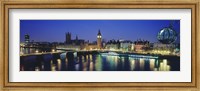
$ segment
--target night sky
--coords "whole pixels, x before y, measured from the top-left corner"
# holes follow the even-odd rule
[[[120,39],[127,40],[136,41],[134,40],[141,39],[148,40],[151,42],[158,42],[157,38],[156,38],[158,33],[161,29],[165,27],[169,27],[171,20],[20,20],[20,41],[24,43],[24,37],[25,33],[30,35],[30,40],[34,40],[36,42],[64,42],[65,40],[65,33],[70,31],[72,35],[72,39],[75,39],[76,34],[77,35],[79,39],[89,40],[91,42],[96,41],[98,30],[100,29],[102,36],[102,38],[106,40],[107,41],[112,39],[116,39],[116,40]],[[180,21],[178,20],[173,20],[173,26],[174,30],[178,33],[178,38],[177,42],[180,43]]]

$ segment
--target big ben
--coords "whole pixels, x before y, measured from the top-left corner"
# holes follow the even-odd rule
[[[97,36],[97,45],[98,49],[101,49],[102,47],[102,38],[100,30],[99,29]]]

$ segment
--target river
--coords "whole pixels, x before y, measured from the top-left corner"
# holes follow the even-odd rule
[[[106,53],[108,54],[102,53],[95,54],[79,55],[73,53],[73,57],[69,58],[70,57],[66,57],[66,53],[65,53],[57,55],[49,54],[48,54],[40,56],[34,56],[36,55],[28,56],[21,56],[20,59],[20,71],[180,71],[180,57],[172,56],[174,57],[169,56],[169,57],[152,56],[144,55],[132,55],[130,54],[116,55],[112,53]]]

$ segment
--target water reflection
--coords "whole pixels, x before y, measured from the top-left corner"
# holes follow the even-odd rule
[[[20,70],[23,71],[179,71],[180,69],[180,58],[178,57],[158,58],[154,57],[143,57],[145,56],[140,57],[127,55],[111,55],[91,54],[87,54],[79,55],[72,53],[65,53],[61,54],[48,54],[29,56],[21,56],[20,59]]]

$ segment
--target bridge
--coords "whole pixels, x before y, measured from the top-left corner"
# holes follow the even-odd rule
[[[59,55],[63,53],[77,53],[77,55],[84,55],[93,54],[97,54],[101,53],[102,56],[110,56],[108,55],[115,56],[124,56],[144,58],[156,58],[160,57],[165,58],[172,57],[175,55],[157,55],[151,54],[139,53],[129,52],[125,52],[118,50],[108,50],[104,49],[98,50],[78,50],[75,48],[57,48],[53,47],[55,48],[53,49],[57,51],[49,52],[38,53],[24,54],[19,55],[22,56],[26,56],[41,55],[45,55],[49,54],[54,55]],[[43,48],[41,47],[21,47],[24,48]],[[52,47],[44,47],[44,49],[47,48],[51,48],[52,50]],[[61,51],[58,51],[59,50]],[[113,54],[114,53],[116,54]]]
[[[42,49],[49,49],[54,51],[45,52],[41,53],[40,52],[36,53],[26,54],[22,54],[21,56],[36,55],[49,54],[61,53],[68,52],[86,52],[84,53],[90,52],[88,53],[95,52],[102,52],[100,53],[105,52],[119,52],[121,51],[113,50],[111,50],[113,51],[104,49],[98,50],[82,50],[75,48],[69,48],[55,47],[44,47],[30,46],[19,46],[22,48],[27,48]]]

